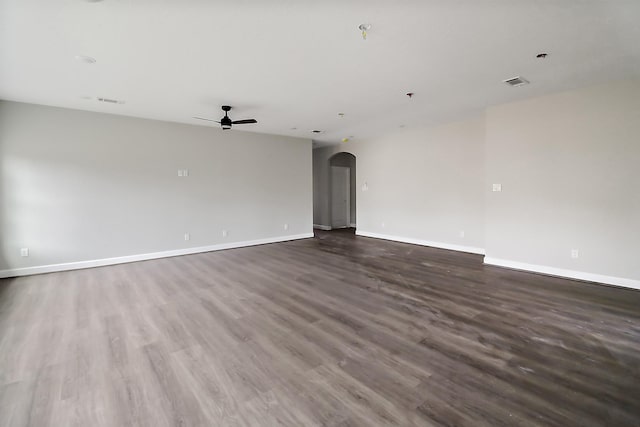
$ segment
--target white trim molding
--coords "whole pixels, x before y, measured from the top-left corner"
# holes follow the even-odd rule
[[[356,223],[351,223],[350,226],[350,228],[356,228]]]
[[[330,226],[317,224],[313,224],[313,228],[316,229],[318,229],[328,231],[332,230],[332,227]]]
[[[484,264],[519,270],[528,271],[547,275],[580,280],[585,281],[612,285],[640,290],[640,280],[616,277],[565,269],[507,260],[488,257],[484,257]]]
[[[482,248],[445,243],[423,240],[405,237],[388,235],[365,231],[356,230],[356,235],[366,237],[388,240],[418,245],[422,246],[426,246],[469,253],[484,255],[486,251]]]
[[[207,252],[252,246],[296,240],[315,237],[313,233],[305,233],[301,234],[275,237],[248,241],[236,242],[173,250],[152,253],[132,255],[110,258],[56,264],[12,269],[0,270],[0,278],[14,277],[55,272],[82,269],[126,263],[178,256]]]

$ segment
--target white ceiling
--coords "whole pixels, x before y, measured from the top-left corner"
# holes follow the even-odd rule
[[[0,98],[4,99],[209,126],[218,126],[190,118],[194,116],[222,117],[221,104],[233,105],[232,119],[256,118],[260,123],[234,129],[312,138],[322,142],[337,142],[348,135],[360,140],[393,130],[402,125],[435,124],[476,114],[486,106],[605,81],[640,76],[640,1],[636,0],[323,0],[105,0],[97,3],[83,0],[0,0]],[[511,88],[501,81],[519,74],[531,81],[529,87]],[[126,100],[124,105],[106,105],[85,97],[104,97]],[[357,27],[364,22],[373,24],[366,41],[362,39]],[[97,58],[91,66],[74,59],[79,53]],[[534,57],[541,51],[550,53],[544,61]],[[325,131],[317,136],[310,133],[313,128]],[[416,92],[412,100],[406,92]]]

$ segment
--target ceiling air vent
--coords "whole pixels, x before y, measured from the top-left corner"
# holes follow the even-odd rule
[[[528,84],[530,82],[522,77],[518,76],[502,81],[505,83],[511,86],[515,87],[522,86]]]
[[[100,102],[115,104],[124,104],[124,101],[120,100],[99,97],[96,99]]]

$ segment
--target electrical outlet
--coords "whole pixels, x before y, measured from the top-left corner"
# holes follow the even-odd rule
[[[288,230],[289,228],[289,227],[288,223],[285,223],[283,227],[285,229],[283,230]]]
[[[492,189],[493,192],[501,192],[502,190],[501,184],[493,184]]]
[[[572,249],[571,252],[571,258],[575,259],[579,258],[579,250],[577,249]]]
[[[225,238],[229,235],[228,234],[227,230],[222,230],[222,237]]]
[[[188,169],[184,169],[183,172],[183,177],[188,177],[189,175],[189,171]]]
[[[29,248],[21,248],[20,251],[20,255],[23,257],[28,257],[29,255]]]
[[[179,169],[177,172],[177,176],[180,177],[184,176],[183,175],[183,170]]]
[[[383,228],[385,228],[385,224],[383,221],[381,224],[382,229]]]
[[[189,241],[190,239],[190,235],[189,233],[185,233],[184,235],[184,239],[185,241]]]
[[[465,236],[465,232],[466,231],[463,230],[459,231],[459,236],[460,238],[464,238]]]

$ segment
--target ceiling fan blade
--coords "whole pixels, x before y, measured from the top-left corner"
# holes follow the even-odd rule
[[[253,119],[243,119],[245,120],[241,120],[233,121],[232,124],[252,124],[257,123],[257,120]]]
[[[192,117],[192,118],[200,120],[209,121],[219,123],[221,122],[215,120],[201,117],[194,117],[196,116]]]

